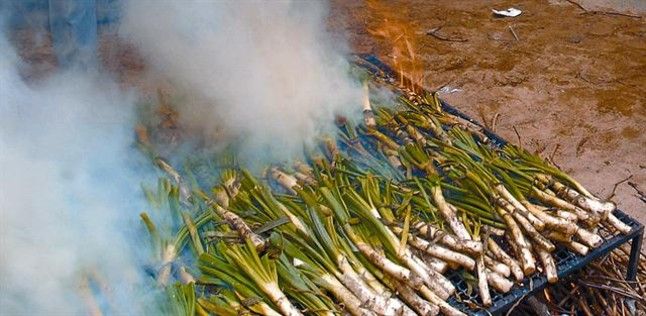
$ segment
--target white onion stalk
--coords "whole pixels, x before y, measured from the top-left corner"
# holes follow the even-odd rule
[[[280,313],[286,316],[302,316],[302,314],[289,300],[279,287],[275,263],[270,260],[266,261],[260,258],[253,242],[249,239],[245,239],[246,243],[246,247],[237,246],[233,246],[227,249],[225,253],[227,259],[243,271],[245,275],[254,282],[257,286],[278,309]]]
[[[572,237],[565,235],[560,232],[554,231],[550,231],[545,234],[552,240],[558,241],[559,243],[563,245],[570,250],[583,256],[587,254],[589,250],[589,247],[576,241],[572,240]]]
[[[395,137],[402,140],[404,144],[409,144],[413,143],[413,139],[411,138],[407,132],[401,129],[397,129],[395,132]]]
[[[539,207],[525,200],[521,202],[529,212],[533,214],[544,223],[546,228],[562,231],[563,233],[571,235],[577,231],[578,227],[574,224],[565,219],[553,216],[540,209]]]
[[[308,235],[312,233],[302,221],[300,218],[295,215],[282,203],[278,201],[276,201],[276,203],[281,211],[287,216],[290,221],[300,233],[304,236],[310,236]]]
[[[489,306],[492,304],[492,300],[491,295],[489,291],[487,276],[486,267],[484,261],[484,254],[480,254],[477,259],[477,265],[478,287],[481,300],[484,306]]]
[[[185,284],[195,283],[195,279],[187,270],[185,266],[181,266],[179,270],[179,277],[182,283]]]
[[[193,243],[194,249],[198,257],[204,252],[204,249],[199,235],[196,227],[190,215],[184,211],[180,211],[181,217],[188,231],[190,236]]]
[[[424,255],[423,258],[424,263],[430,268],[437,272],[442,274],[448,270],[448,263],[438,258],[433,257]]]
[[[213,191],[214,199],[218,204],[226,208],[229,206],[230,199],[228,194],[226,190],[222,187],[215,187]]]
[[[334,166],[334,162],[336,157],[340,155],[340,153],[336,143],[332,138],[326,137],[323,142],[327,151],[327,153],[332,164],[332,166]]]
[[[573,214],[577,216],[577,221],[582,221],[586,225],[590,227],[596,226],[599,222],[599,217],[595,216],[596,214],[587,212],[576,206],[553,195],[547,193],[533,186],[532,192],[535,197],[542,202]],[[567,213],[562,215],[567,216]]]
[[[411,256],[412,260],[419,268],[419,272],[428,287],[430,288],[437,294],[444,299],[448,299],[449,296],[454,294],[456,290],[455,286],[443,275],[424,264],[424,261],[417,257]]]
[[[439,140],[443,143],[450,146],[452,145],[452,142],[450,138],[444,129],[431,119],[426,119],[429,125],[429,129],[431,130],[434,135],[436,135]]]
[[[422,295],[425,298],[431,303],[438,306],[440,308],[440,312],[444,315],[449,316],[466,316],[466,315],[449,304],[432,291],[426,287],[422,287],[419,291]]]
[[[329,291],[338,301],[342,303],[344,307],[351,315],[356,316],[375,316],[376,314],[362,307],[362,302],[334,276],[326,273],[319,276],[321,282],[323,282],[322,287]]]
[[[542,220],[541,220],[534,215],[505,188],[503,184],[500,183],[494,186],[495,191],[497,192],[516,209],[516,212],[520,212],[538,231],[542,231],[545,225]]]
[[[337,259],[337,265],[341,273],[338,277],[342,284],[344,284],[361,302],[361,306],[366,309],[373,311],[380,315],[398,315],[397,313],[404,309],[403,305],[399,301],[386,298],[376,294],[361,278],[354,270],[343,255],[339,255]]]
[[[568,211],[560,210],[561,209],[557,210],[555,214],[560,218],[561,218],[570,222],[573,223],[577,222],[579,219],[576,214],[573,213]]]
[[[506,230],[490,226],[488,227],[487,228],[488,232],[493,236],[503,237],[506,233]]]
[[[490,252],[499,260],[509,266],[510,270],[514,277],[518,281],[522,281],[524,277],[523,271],[517,261],[510,256],[503,250],[500,247],[493,239],[487,239],[487,247]]]
[[[259,284],[260,288],[277,307],[282,314],[288,316],[302,316],[302,314],[297,308],[293,306],[289,300],[281,290],[276,282],[267,282],[269,283]]]
[[[354,241],[354,244],[367,259],[381,270],[391,276],[416,288],[423,284],[423,280],[414,273],[402,266],[390,260],[376,251],[370,246],[363,242],[358,241]]]
[[[584,195],[566,186],[547,175],[537,174],[536,178],[544,184],[552,188],[558,196],[567,200],[584,209],[597,214],[604,220],[610,213],[616,209],[616,205],[614,203],[607,201],[602,201],[597,198],[592,198]]]
[[[522,233],[520,228],[516,222],[513,218],[508,212],[498,206],[497,209],[499,213],[507,225],[510,235],[510,239],[512,243],[517,246],[517,249],[520,255],[520,261],[523,271],[525,275],[531,275],[535,271],[536,267],[535,259],[531,252],[529,248],[529,244]]]
[[[383,272],[416,288],[422,286],[424,282],[418,274],[392,261],[374,249],[356,234],[353,228],[346,222],[342,227],[348,238],[361,253],[365,259],[369,261]],[[377,229],[381,229],[382,235],[386,237],[391,245],[394,243],[396,249],[398,245],[398,241],[393,233],[376,218],[376,210],[365,202],[355,193],[354,197],[359,204],[358,210],[362,211],[366,216],[370,216],[374,219],[373,224],[378,225]],[[388,299],[390,306],[404,305],[397,299]],[[334,198],[323,192],[329,199],[333,200]],[[365,281],[358,279],[363,283]]]
[[[296,189],[300,188],[296,178],[280,170],[276,166],[269,169],[271,177],[275,180],[292,195],[296,194],[295,188]]]
[[[587,230],[582,228],[578,228],[576,234],[577,239],[587,246],[591,248],[595,248],[599,246],[603,243],[603,239],[598,235],[591,232]]]
[[[532,240],[545,249],[549,251],[554,251],[555,247],[552,243],[541,235],[538,231],[529,221],[529,220],[520,213],[517,208],[516,208],[506,200],[500,197],[494,197],[496,204],[507,212],[512,215],[517,222],[522,227],[525,232]]]
[[[396,257],[414,274],[422,279],[424,283],[444,299],[447,298],[455,292],[455,288],[449,280],[441,274],[430,268],[420,259],[414,256],[408,247],[396,253]],[[390,245],[392,249],[400,249],[399,240],[390,228],[386,226],[379,226],[382,227],[383,236]],[[361,206],[364,212],[370,214],[376,218],[380,218],[381,216],[373,205],[368,205],[363,201],[364,206]],[[345,224],[344,228],[351,240],[360,242],[349,224]],[[356,200],[361,202],[361,197]],[[382,225],[378,221],[378,225]]]
[[[251,230],[251,229],[243,219],[236,214],[222,207],[210,199],[207,199],[206,202],[216,214],[226,222],[233,230],[237,232],[241,239],[249,239],[253,244],[256,248],[256,250],[260,252],[264,250],[266,246],[265,240],[257,234]]]
[[[511,275],[511,271],[510,267],[503,263],[499,262],[487,255],[486,254],[484,258],[486,267],[491,270],[505,277],[509,277]]]
[[[161,268],[157,276],[157,283],[164,288],[167,284],[170,277],[171,271],[171,266],[177,255],[177,252],[174,244],[169,244],[163,249],[162,255]]]
[[[579,255],[583,256],[587,255],[589,249],[590,248],[578,242],[574,241],[569,241],[571,242],[563,243],[565,247],[574,252],[579,254]]]
[[[544,234],[551,240],[552,240],[563,243],[568,243],[572,241],[573,236],[569,235],[567,235],[559,231],[545,231]]]
[[[409,248],[407,246],[403,252],[399,252],[397,256],[409,269],[423,280],[425,284],[431,288],[437,294],[444,299],[446,299],[455,292],[455,288],[451,282],[444,276],[428,266],[420,259],[413,255]],[[394,233],[387,227],[385,227],[386,236],[394,249],[397,249],[399,241]]]
[[[282,314],[276,311],[266,303],[261,301],[253,305],[255,307],[257,306],[258,310],[256,311],[255,308],[252,309],[254,312],[257,312],[265,316],[283,316]],[[244,311],[244,307],[242,310]]]
[[[299,161],[294,162],[294,166],[297,171],[310,177],[314,177],[313,172],[313,170],[311,166],[307,164],[302,161],[298,160]]]
[[[363,88],[362,110],[364,118],[364,123],[367,127],[372,128],[376,127],[376,123],[373,110],[372,109],[370,102],[369,93],[369,89],[367,83],[364,83]]]
[[[483,250],[483,245],[479,242],[471,240],[461,240],[455,236],[450,234],[424,222],[419,222],[413,225],[416,230],[422,235],[426,237],[425,239],[429,241],[436,241],[458,252],[473,254],[480,254]]]
[[[381,144],[383,146],[396,151],[397,150],[399,149],[400,145],[389,137],[379,131],[380,130],[374,129],[370,129],[366,131],[366,135],[367,134],[377,139]]]
[[[498,273],[489,269],[486,269],[486,275],[488,284],[498,291],[503,293],[507,293],[513,287],[514,283]]]
[[[471,236],[460,219],[457,216],[455,208],[447,202],[445,200],[442,192],[440,186],[433,186],[431,189],[432,196],[437,205],[436,205],[441,214],[444,218],[453,232],[461,239],[467,240],[471,240]]]
[[[542,264],[544,272],[546,276],[549,283],[553,284],[557,282],[558,278],[556,265],[550,253],[540,247],[536,247],[536,251]]]
[[[615,216],[614,214],[610,213],[607,218],[606,221],[608,223],[619,231],[624,234],[628,234],[632,229],[630,226],[624,223]]]
[[[433,316],[439,314],[439,307],[430,303],[417,295],[413,289],[402,283],[397,281],[393,281],[393,284],[398,293],[407,304],[418,314],[424,316]]]
[[[357,261],[350,258],[349,262],[353,270],[361,279],[375,294],[380,296],[386,299],[391,298],[392,294],[388,288],[382,283],[377,279],[373,273],[366,269],[364,265]]]
[[[450,263],[455,263],[459,265],[464,267],[469,270],[473,270],[475,267],[475,260],[468,256],[434,244],[415,236],[411,235],[408,238],[409,244],[415,248],[424,252],[430,255],[441,259]],[[395,232],[401,235],[402,231],[398,228],[394,228]]]
[[[407,125],[406,128],[407,132],[419,145],[424,146],[428,143],[425,137],[414,127],[410,125]]]
[[[225,172],[222,177],[223,177],[221,186],[214,188],[214,198],[217,203],[223,207],[227,208],[231,199],[235,198],[239,191],[240,187],[240,182],[237,181],[236,177],[236,173],[231,171],[232,172]]]
[[[377,294],[385,298],[389,298],[393,296],[393,293],[382,283],[369,271],[361,264],[355,264],[354,268],[355,270],[369,287]]]
[[[349,237],[362,254],[372,263],[381,270],[392,277],[407,284],[416,289],[418,289],[425,284],[429,286],[435,292],[444,299],[448,298],[453,293],[447,291],[445,283],[439,282],[446,279],[442,276],[432,280],[429,274],[435,272],[430,269],[424,269],[423,266],[416,262],[409,256],[405,254],[399,256],[410,270],[390,260],[383,255],[376,251],[370,246],[358,238],[346,223],[345,227]],[[455,289],[449,281],[448,284],[454,293]],[[438,272],[436,276],[441,276]]]
[[[402,163],[398,156],[398,155],[397,151],[384,146],[382,146],[382,151],[384,155],[385,155],[387,159],[389,164],[395,169],[402,169],[404,168]]]
[[[315,179],[308,175],[300,172],[299,171],[295,171],[297,172],[294,172],[294,177],[298,180],[305,184],[309,185],[313,185],[316,183]]]
[[[159,157],[155,158],[155,163],[175,181],[179,189],[180,197],[180,201],[185,204],[187,204],[190,197],[190,191],[187,186],[183,181],[179,173],[167,162],[163,159]]]

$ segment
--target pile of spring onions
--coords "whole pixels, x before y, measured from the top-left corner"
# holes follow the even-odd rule
[[[255,314],[270,315],[437,315],[464,315],[446,301],[456,294],[456,288],[446,276],[449,270],[459,271],[478,293],[479,302],[469,302],[471,306],[487,307],[492,304],[491,291],[508,292],[515,284],[536,273],[544,274],[552,284],[558,279],[553,253],[560,246],[582,255],[604,242],[598,231],[601,227],[616,233],[628,233],[631,228],[612,215],[616,205],[596,197],[568,175],[539,157],[511,144],[500,148],[493,146],[479,128],[443,111],[437,96],[409,93],[393,105],[377,106],[367,98],[364,102],[363,118],[358,124],[347,118],[338,118],[339,137],[323,140],[320,147],[309,151],[307,161],[269,167],[263,176],[256,176],[232,164],[227,168],[184,165],[181,172],[159,157],[154,161],[170,178],[160,180],[157,190],[145,190],[155,212],[170,211],[172,220],[156,223],[157,214],[142,213],[141,217],[150,233],[158,265],[155,274],[156,281],[168,290],[171,298],[168,308],[174,313],[225,315]]]

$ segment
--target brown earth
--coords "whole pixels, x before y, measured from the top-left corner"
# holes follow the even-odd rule
[[[603,7],[607,1],[586,1],[580,7],[571,1],[427,1],[421,0],[399,1],[352,1],[334,0],[329,25],[333,31],[348,38],[354,52],[374,54],[429,89],[436,90],[444,87],[457,88],[461,91],[441,94],[445,100],[494,129],[505,138],[547,156],[600,197],[611,197],[615,183],[631,178],[617,185],[613,199],[621,208],[646,224],[646,199],[640,200],[636,189],[646,192],[646,19],[639,17],[645,7],[638,2],[624,1],[615,3],[615,9]],[[512,18],[497,18],[492,15],[491,8],[504,9],[512,6],[523,11],[520,16]],[[615,14],[627,8],[638,11]],[[514,131],[514,127],[518,130],[520,141]]]

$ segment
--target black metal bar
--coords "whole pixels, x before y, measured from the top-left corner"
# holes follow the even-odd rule
[[[641,248],[642,244],[644,231],[643,225],[640,229],[638,234],[632,239],[630,255],[627,270],[626,280],[631,281],[635,281],[637,273],[640,259]]]

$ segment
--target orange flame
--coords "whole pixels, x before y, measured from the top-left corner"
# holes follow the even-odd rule
[[[425,78],[422,64],[415,52],[415,31],[413,26],[407,21],[403,20],[395,14],[392,13],[394,9],[390,5],[388,1],[372,0],[368,0],[367,4],[373,16],[377,17],[378,22],[376,28],[368,29],[368,32],[375,37],[381,38],[392,48],[389,56],[382,56],[391,64],[393,68],[399,72],[399,85],[414,92],[418,92],[416,86],[425,86]]]

